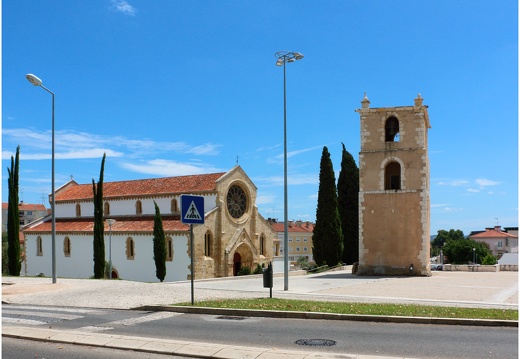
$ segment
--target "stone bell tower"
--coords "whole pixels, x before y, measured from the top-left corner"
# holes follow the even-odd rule
[[[355,110],[360,114],[361,150],[359,156],[359,179],[360,183],[359,196],[359,224],[360,228],[359,249],[359,265],[357,275],[431,275],[429,264],[430,250],[430,171],[428,155],[428,131],[430,124],[427,109],[419,93],[412,106],[370,108],[370,103],[365,93],[361,109]]]

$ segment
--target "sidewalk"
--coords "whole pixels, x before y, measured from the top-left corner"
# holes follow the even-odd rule
[[[285,291],[283,277],[275,275],[273,287],[273,298],[338,301],[345,302],[410,303],[432,305],[511,309],[518,309],[518,272],[477,273],[473,272],[433,272],[432,277],[357,277],[347,270],[313,275],[290,275],[289,280],[289,290]],[[191,282],[159,283],[143,283],[120,280],[58,279],[55,285],[50,278],[4,277],[2,281],[2,303],[53,305],[80,307],[124,309],[143,308],[150,310],[162,310],[165,305],[191,301]],[[260,359],[275,358],[307,359],[312,358],[337,358],[337,354],[255,348],[115,335],[100,333],[84,333],[76,331],[61,331],[36,327],[2,326],[2,336],[76,344],[95,345],[111,348],[138,350],[146,352],[184,355],[202,358],[256,358]],[[223,298],[250,298],[269,297],[269,288],[263,288],[263,277],[253,276],[202,280],[194,281],[194,301]],[[344,354],[342,358],[359,359],[388,359],[389,357]],[[480,325],[475,321],[459,323],[467,325]],[[187,306],[187,311],[198,310]],[[390,318],[379,318],[385,322]],[[431,322],[430,318],[425,318],[425,322]],[[407,318],[399,318],[402,323]],[[482,321],[481,325],[491,325]],[[269,316],[267,312],[259,315]]]

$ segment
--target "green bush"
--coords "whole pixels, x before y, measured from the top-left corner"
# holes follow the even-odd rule
[[[497,258],[491,254],[487,254],[482,260],[482,265],[493,265],[497,264]]]
[[[259,264],[258,263],[253,273],[254,274],[262,274],[263,272],[262,266]]]
[[[240,268],[237,274],[237,276],[250,275],[251,273],[251,269],[249,267],[245,266]]]

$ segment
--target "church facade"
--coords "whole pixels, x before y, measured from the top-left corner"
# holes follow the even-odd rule
[[[190,236],[190,225],[182,223],[180,219],[180,194],[204,196],[204,224],[193,225],[194,279],[236,276],[241,268],[248,267],[253,271],[257,265],[267,265],[272,259],[273,240],[277,236],[271,225],[259,214],[256,204],[257,188],[239,165],[226,172],[186,176],[112,182],[105,182],[103,186],[104,218],[115,220],[111,225],[105,220],[105,259],[112,262],[112,277],[145,282],[156,282],[153,248],[153,232],[155,209],[154,201],[159,207],[166,239],[166,281],[180,281],[191,279]],[[72,180],[55,191],[56,233],[55,240],[57,277],[88,278],[94,274],[93,249],[94,208],[92,184],[79,184]],[[51,217],[46,217],[25,230],[28,275],[51,275]]]

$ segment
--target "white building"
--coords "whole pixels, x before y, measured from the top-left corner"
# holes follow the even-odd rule
[[[165,281],[187,280],[191,277],[189,239],[190,226],[180,221],[180,194],[200,195],[204,197],[204,224],[193,225],[194,241],[194,267],[195,279],[234,276],[241,267],[250,267],[251,271],[258,265],[266,265],[272,258],[272,242],[276,235],[269,223],[259,214],[256,205],[257,188],[241,168],[237,166],[227,172],[198,175],[103,183],[104,218],[116,220],[111,229],[106,221],[104,236],[106,262],[111,257],[114,277],[130,280],[150,282],[157,281],[153,250],[153,231],[155,210],[154,201],[159,206],[166,238],[167,256]],[[73,180],[56,190],[56,265],[58,277],[79,278],[88,278],[94,275],[93,246],[94,209],[92,184],[78,184]],[[51,216],[36,222],[24,231],[26,241],[27,275],[51,275]]]

